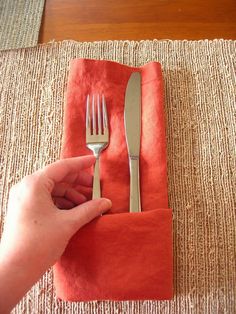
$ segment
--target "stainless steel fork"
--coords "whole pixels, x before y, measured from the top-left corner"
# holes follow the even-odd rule
[[[92,199],[101,197],[100,183],[99,164],[99,158],[100,154],[108,145],[109,140],[109,136],[108,119],[105,98],[103,94],[101,98],[98,94],[95,101],[95,95],[92,96],[92,101],[90,101],[90,95],[88,95],[86,105],[86,144],[89,149],[93,151],[93,153],[96,158],[96,162],[94,167],[93,190]]]

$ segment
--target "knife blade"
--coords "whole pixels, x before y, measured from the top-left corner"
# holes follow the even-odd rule
[[[141,210],[140,190],[139,167],[140,144],[141,128],[141,72],[133,72],[130,77],[127,86],[125,95],[125,99],[124,118],[126,139],[128,151],[129,160],[130,180],[130,212],[140,212]]]

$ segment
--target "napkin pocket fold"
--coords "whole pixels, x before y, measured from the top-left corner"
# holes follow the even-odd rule
[[[57,297],[64,300],[73,301],[112,300],[162,300],[171,299],[173,294],[172,233],[172,209],[156,209],[139,213],[130,213],[106,214],[96,219],[85,226],[77,232],[70,242],[61,258],[54,267],[54,277]]]

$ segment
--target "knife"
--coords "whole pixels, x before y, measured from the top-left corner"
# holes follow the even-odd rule
[[[140,146],[141,124],[141,72],[133,72],[130,77],[127,85],[125,97],[124,119],[125,125],[126,139],[128,150],[129,161],[130,177],[130,212],[140,212],[141,210],[139,174],[139,164]]]

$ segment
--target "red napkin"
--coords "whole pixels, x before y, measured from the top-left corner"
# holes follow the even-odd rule
[[[54,267],[54,276],[57,295],[60,299],[74,301],[105,300],[118,300],[171,299],[173,294],[172,251],[172,210],[168,208],[166,161],[166,147],[163,102],[163,84],[160,63],[152,62],[140,68],[129,67],[115,62],[80,59],[71,60],[65,108],[62,158],[91,154],[86,147],[85,124],[85,107],[87,94],[104,94],[107,106],[110,136],[109,147],[100,155],[100,169],[102,196],[112,200],[112,209],[106,214],[96,219],[79,230],[71,240],[63,255]],[[126,86],[130,76],[133,71],[140,71],[142,75],[142,124],[140,162],[140,180],[142,213],[129,213],[129,167],[124,125],[124,103]]]

